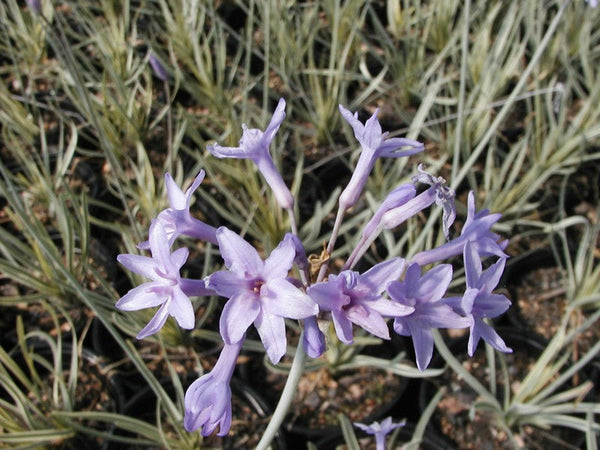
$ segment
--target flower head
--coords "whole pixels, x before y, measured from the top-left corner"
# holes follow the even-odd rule
[[[189,432],[202,428],[201,432],[202,436],[209,436],[219,427],[218,436],[225,436],[229,432],[232,416],[230,382],[244,338],[234,344],[225,344],[217,361],[212,371],[204,375],[192,383],[187,390],[184,399],[185,408],[184,427]]]
[[[368,434],[375,436],[377,450],[385,450],[385,437],[390,433],[397,428],[402,427],[406,424],[406,421],[404,420],[398,423],[393,423],[392,418],[388,417],[380,423],[376,421],[369,425],[364,424],[362,423],[354,422],[354,425],[362,430]]]
[[[355,169],[350,181],[340,196],[339,200],[340,208],[344,210],[353,206],[361,195],[369,175],[377,158],[382,157],[390,157],[394,158],[408,156],[424,150],[424,145],[418,141],[402,138],[387,138],[388,132],[382,133],[382,128],[377,118],[378,108],[374,113],[363,125],[358,119],[358,113],[353,114],[343,106],[339,105],[340,112],[353,129],[356,138],[361,146],[361,153]]]
[[[389,284],[387,290],[392,300],[415,309],[411,314],[394,318],[394,330],[399,334],[405,336],[412,336],[418,368],[422,371],[426,369],[432,357],[434,344],[431,330],[435,328],[463,328],[469,326],[469,321],[455,312],[452,308],[441,301],[452,278],[452,266],[448,264],[436,266],[421,276],[421,267],[417,264],[410,264],[403,281],[396,281]]]
[[[220,320],[220,331],[224,341],[228,344],[236,343],[243,337],[250,324],[254,323],[269,357],[273,363],[277,363],[285,353],[286,347],[285,324],[284,318],[301,319],[317,315],[318,307],[311,298],[286,279],[296,255],[296,248],[291,237],[286,237],[264,262],[258,253],[251,245],[238,235],[225,227],[221,227],[216,231],[220,252],[228,269],[214,273],[207,278],[207,287],[213,289],[220,295],[229,299],[225,305]]]
[[[155,53],[151,51],[149,58],[149,63],[155,75],[162,81],[166,81],[168,77],[167,72],[164,66],[160,60]]]
[[[389,339],[389,329],[383,317],[392,317],[410,314],[414,308],[393,302],[381,296],[388,283],[399,278],[404,268],[404,260],[400,258],[394,258],[376,265],[363,274],[349,270],[342,271],[339,275],[330,275],[327,281],[310,286],[307,292],[318,304],[321,311],[330,311],[337,335],[340,341],[350,345],[353,341],[352,323],[356,324],[372,334],[384,339]]]
[[[467,217],[460,236],[440,246],[433,249],[417,253],[411,260],[423,266],[437,261],[441,261],[454,256],[459,255],[463,252],[466,243],[470,241],[472,246],[475,248],[480,256],[490,256],[494,255],[504,258],[509,257],[503,251],[508,244],[507,240],[501,240],[499,235],[491,231],[492,225],[498,221],[501,217],[500,213],[490,214],[487,208],[476,213],[474,193],[471,191],[468,196],[468,208]]]
[[[169,245],[172,245],[178,236],[184,235],[200,239],[217,245],[216,236],[216,229],[195,218],[191,215],[189,210],[192,196],[203,180],[205,176],[204,170],[201,170],[194,180],[190,187],[184,193],[175,182],[169,173],[165,173],[165,183],[170,206],[159,214],[157,219],[162,225],[165,231]],[[138,248],[143,249],[149,249],[149,241],[138,244]]]
[[[469,322],[470,332],[468,344],[468,352],[469,356],[473,355],[480,339],[484,340],[497,350],[508,353],[513,352],[506,345],[502,339],[491,326],[484,322],[484,319],[497,317],[508,309],[511,303],[506,296],[492,293],[492,291],[497,285],[502,275],[504,269],[506,258],[502,258],[483,272],[480,257],[476,250],[475,246],[468,242],[464,248],[464,259],[467,289],[462,297],[445,298],[444,302],[461,314],[465,315]]]
[[[277,200],[282,207],[289,210],[293,209],[294,203],[294,199],[289,189],[285,183],[280,173],[277,169],[269,152],[270,145],[274,137],[285,117],[285,109],[286,103],[284,99],[280,99],[269,124],[264,132],[259,129],[249,129],[245,124],[242,126],[243,132],[238,147],[223,147],[217,144],[207,147],[208,151],[213,155],[220,158],[251,159],[257,166],[259,170],[271,188]]]
[[[169,315],[173,316],[181,327],[185,329],[192,329],[196,323],[192,304],[186,293],[186,281],[180,277],[179,271],[187,259],[189,251],[185,248],[181,248],[171,253],[166,232],[159,221],[155,220],[151,224],[149,246],[152,253],[152,257],[129,254],[121,254],[116,259],[127,268],[152,280],[132,289],[117,301],[116,307],[126,311],[130,311],[154,307],[161,305],[157,312],[145,328],[138,333],[137,338],[141,339],[157,332],[161,329]],[[213,293],[204,287],[204,282],[199,286],[195,283],[190,283],[194,288],[194,295],[208,295]]]

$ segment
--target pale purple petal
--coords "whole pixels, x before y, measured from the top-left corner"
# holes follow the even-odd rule
[[[352,322],[356,324],[372,334],[383,339],[390,339],[388,326],[386,322],[379,313],[361,305],[356,305],[347,309],[346,314],[347,318]]]
[[[117,256],[117,261],[127,268],[129,270],[150,279],[157,280],[159,277],[156,271],[156,261],[152,258],[139,255],[127,254],[121,254]]]
[[[172,290],[172,294],[171,299],[167,302],[168,304],[169,313],[174,317],[181,328],[188,329],[193,329],[195,325],[195,316],[193,307],[191,301],[179,287],[175,286]]]
[[[250,158],[255,155],[249,153],[245,148],[239,147],[224,147],[217,144],[207,146],[207,150],[214,156],[218,158],[222,158],[245,159]]]
[[[411,334],[415,351],[416,360],[418,369],[422,371],[426,369],[430,362],[432,357],[434,344],[433,336],[430,328],[422,326],[421,324],[410,322],[408,326],[411,330]]]
[[[206,278],[206,284],[207,288],[214,290],[218,295],[229,298],[234,296],[240,292],[250,290],[252,289],[252,282],[246,279],[238,277],[235,273],[228,271],[219,271],[212,274]]]
[[[464,262],[467,286],[473,288],[479,288],[479,280],[481,276],[482,271],[482,267],[480,258],[475,249],[468,241],[464,249]]]
[[[397,280],[403,272],[405,263],[402,258],[397,257],[377,264],[360,276],[358,289],[370,291],[373,296],[378,295],[384,292],[389,282]]]
[[[480,279],[478,288],[483,292],[490,293],[498,284],[503,273],[506,261],[505,257],[501,259],[487,269],[482,275]]]
[[[319,311],[318,306],[313,299],[292,284],[284,278],[277,278],[269,281],[261,287],[260,293],[262,308],[272,314],[282,317],[293,319],[301,319],[316,315]]]
[[[257,298],[250,293],[242,292],[241,294],[231,297],[226,303],[220,318],[220,333],[224,341],[228,344],[235,344],[241,340],[249,326],[255,321],[261,310],[260,303]]]
[[[158,310],[156,313],[146,326],[136,335],[137,339],[142,339],[158,332],[162,328],[166,321],[169,315],[167,306],[169,302],[165,302]]]
[[[334,325],[338,338],[344,343],[349,345],[353,343],[353,336],[352,323],[346,316],[342,311],[336,310],[331,311],[331,312]]]
[[[167,172],[164,176],[165,183],[169,200],[170,207],[176,210],[186,210],[189,206],[188,200],[185,195],[169,173]]]
[[[201,184],[205,177],[205,172],[204,170],[200,170],[200,171],[188,189],[186,190],[185,195],[185,202],[186,208],[184,209],[188,209],[191,201],[191,198],[193,194]]]
[[[319,328],[317,318],[313,316],[304,319],[304,328],[303,341],[305,350],[308,356],[312,358],[317,358],[321,356],[325,350],[326,346],[324,335]]]
[[[217,239],[219,243],[220,252],[225,262],[226,267],[235,273],[255,276],[261,273],[263,268],[264,264],[257,251],[247,242],[241,237],[227,228],[222,226],[217,229]]]
[[[273,364],[277,364],[285,353],[287,345],[285,330],[285,323],[283,318],[269,313],[263,310],[261,310],[254,322],[268,356]]]
[[[286,102],[284,98],[280,98],[277,105],[270,122],[264,132],[265,145],[268,146],[274,137],[279,128],[286,116],[285,110]]]
[[[120,309],[126,311],[133,311],[157,306],[164,302],[168,297],[168,291],[164,292],[164,285],[159,282],[147,282],[130,290],[116,302],[115,306]]]
[[[170,244],[163,225],[156,219],[151,222],[149,233],[149,239],[152,256],[160,267],[168,272],[171,272],[177,270],[171,262]]]
[[[171,261],[174,269],[178,271],[183,266],[187,259],[189,255],[189,248],[183,247],[174,251],[170,256]]]
[[[287,277],[289,271],[292,266],[296,254],[296,250],[292,241],[292,240],[284,238],[276,248],[271,253],[264,263],[264,267],[262,273],[262,277],[266,280],[277,278],[283,278]]]
[[[444,295],[449,284],[452,278],[452,266],[448,264],[444,264],[435,267],[426,272],[421,279],[418,286],[415,291],[414,296],[421,299],[424,301],[434,301],[439,299]]]
[[[377,299],[368,301],[368,307],[372,309],[380,314],[384,316],[391,317],[405,316],[410,314],[414,312],[414,308],[410,306],[405,305],[399,302],[392,301],[384,298]]]
[[[404,138],[390,138],[381,143],[378,148],[378,157],[390,157],[394,158],[410,156],[423,151],[424,149],[424,144],[415,140]]]
[[[307,291],[308,295],[316,302],[321,310],[328,311],[338,311],[344,306],[350,303],[350,297],[344,294],[341,289],[340,284],[333,281],[329,281],[316,284],[309,287]]]

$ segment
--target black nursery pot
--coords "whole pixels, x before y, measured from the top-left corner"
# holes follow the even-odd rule
[[[447,391],[438,404],[428,427],[436,431],[445,438],[453,442],[452,447],[461,448],[468,444],[470,448],[484,448],[490,445],[499,449],[512,448],[508,439],[493,428],[493,420],[488,413],[479,410],[473,418],[470,408],[479,396],[449,368],[442,376],[422,383],[419,393],[419,407],[422,412],[439,388],[445,386]],[[501,370],[497,367],[497,381],[496,396],[502,403],[506,383],[524,379],[548,343],[541,338],[525,334],[523,330],[513,328],[507,329],[497,328],[496,330],[514,352],[506,355],[509,380],[503,380]],[[467,346],[468,336],[448,343],[449,350],[484,386],[489,386],[486,353],[481,340],[473,358],[467,356]],[[560,439],[569,444],[585,442],[583,433],[568,429],[553,428],[551,432],[529,427],[527,434],[521,435],[526,447],[533,442],[540,447],[555,448],[560,445]],[[438,354],[433,359],[430,368],[444,367],[443,358]]]
[[[203,439],[203,444],[210,448],[221,448],[225,450],[236,450],[255,447],[267,426],[272,412],[264,399],[258,393],[236,377],[233,377],[230,383],[232,394],[232,426],[228,435],[220,438],[214,434]],[[153,423],[156,421],[156,396],[150,386],[145,386],[129,398],[124,408],[124,414],[133,417]],[[275,437],[271,447],[275,450],[287,450],[286,437],[281,429]],[[161,384],[169,395],[174,396],[174,389],[169,379],[163,379]],[[116,443],[112,449],[120,448]]]
[[[436,433],[428,429],[424,434],[418,448],[421,450],[454,450],[451,444]],[[409,422],[404,426],[398,429],[396,438],[391,446],[391,433],[386,440],[386,447],[388,450],[403,449],[405,444],[411,441],[417,425]],[[327,437],[322,439],[315,444],[318,450],[336,450],[339,446],[344,444],[345,442],[342,436],[337,436],[333,437]],[[359,444],[363,450],[368,450],[375,449],[375,438],[359,430],[355,429]],[[394,420],[396,423],[402,419]]]
[[[338,421],[338,412],[343,413],[353,421],[368,423],[386,417],[404,395],[408,382],[406,378],[391,374],[382,369],[365,367],[332,373],[327,368],[306,372],[302,377],[297,388],[297,393],[283,426],[289,436],[288,445],[290,449],[305,449],[308,441],[314,442],[327,437],[333,438],[342,436]],[[277,404],[287,376],[270,372],[259,358],[249,358],[248,363],[240,366],[242,376],[250,385],[264,393],[273,409]],[[387,341],[382,344],[365,347],[361,353],[388,359],[394,357],[402,350],[403,341],[395,339],[391,342]]]

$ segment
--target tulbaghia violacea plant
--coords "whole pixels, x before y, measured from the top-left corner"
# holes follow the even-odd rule
[[[450,228],[455,219],[454,193],[441,177],[434,177],[420,166],[411,183],[401,184],[388,195],[365,225],[353,250],[337,273],[331,271],[326,261],[333,250],[344,214],[359,201],[374,163],[378,157],[405,157],[424,151],[423,143],[401,138],[388,138],[374,113],[364,124],[341,104],[339,111],[352,128],[361,148],[357,166],[338,200],[338,211],[323,261],[315,273],[309,272],[310,264],[294,218],[295,200],[273,161],[269,148],[285,117],[285,101],[281,98],[265,131],[244,126],[238,147],[209,146],[208,151],[218,158],[249,158],[254,162],[282,208],[290,214],[291,233],[287,234],[265,260],[253,244],[225,226],[216,228],[195,218],[190,211],[191,197],[204,178],[204,170],[198,174],[189,188],[184,193],[168,173],[164,176],[170,206],[151,222],[148,241],[138,245],[139,250],[150,250],[151,256],[121,255],[117,258],[125,267],[152,280],[132,289],[117,302],[117,307],[127,311],[160,306],[155,316],[137,336],[141,338],[157,333],[171,314],[184,329],[194,329],[194,307],[189,297],[215,295],[225,298],[219,324],[223,347],[213,370],[192,383],[185,396],[185,428],[189,431],[199,430],[204,437],[217,431],[220,436],[227,435],[232,421],[230,380],[249,327],[254,324],[270,361],[276,365],[287,351],[286,320],[298,320],[303,330],[281,400],[258,447],[267,448],[282,422],[304,365],[305,357],[318,358],[325,351],[328,339],[335,339],[336,345],[352,345],[355,326],[380,339],[390,339],[390,325],[397,334],[413,337],[418,370],[424,371],[430,362],[434,346],[433,328],[470,328],[468,352],[471,356],[481,338],[500,351],[510,351],[486,320],[503,313],[510,304],[505,297],[493,293],[504,267],[506,242],[489,229],[501,215],[475,211],[474,193],[468,195],[468,214],[460,236],[450,239]],[[408,262],[397,254],[361,272],[352,269],[382,231],[394,229],[435,203],[443,208],[442,228],[448,242],[436,248],[418,253]],[[186,247],[171,250],[181,235],[192,237],[217,245],[225,267],[200,280],[182,278],[179,272],[189,256]],[[452,265],[438,263],[463,254],[466,273],[466,290],[461,296],[448,296],[447,291],[453,276]],[[383,442],[385,434],[401,424],[392,424],[391,419],[378,424],[357,426],[375,435],[379,444]],[[498,258],[483,271],[482,258]],[[423,184],[429,186],[419,194],[416,188]],[[322,332],[331,326],[335,334]]]

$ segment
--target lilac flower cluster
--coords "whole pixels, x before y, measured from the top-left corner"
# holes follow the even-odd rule
[[[474,194],[469,192],[467,219],[458,237],[450,239],[450,228],[455,219],[454,194],[442,178],[433,177],[420,166],[411,183],[402,184],[390,193],[364,227],[355,248],[339,273],[328,273],[327,258],[322,261],[316,277],[310,273],[306,251],[295,230],[294,198],[276,167],[269,151],[270,145],[285,116],[285,101],[281,98],[265,131],[244,127],[238,147],[209,146],[208,151],[218,158],[248,158],[254,162],[282,208],[289,212],[292,229],[266,259],[240,235],[224,226],[215,228],[194,218],[189,212],[191,196],[205,178],[203,170],[184,193],[168,173],[164,176],[170,205],[151,222],[148,240],[137,247],[151,252],[151,257],[128,254],[119,255],[118,261],[127,268],[152,280],[131,290],[117,302],[116,307],[128,311],[159,306],[154,318],[137,334],[140,339],[158,332],[171,314],[183,329],[193,329],[195,325],[194,307],[189,297],[217,295],[227,299],[221,314],[219,326],[224,345],[215,367],[192,384],[186,392],[184,426],[189,431],[200,429],[205,437],[218,429],[220,437],[228,433],[232,418],[230,381],[248,329],[253,324],[272,363],[277,364],[287,351],[285,319],[300,320],[303,328],[302,346],[310,357],[318,358],[326,349],[326,340],[321,328],[330,320],[340,342],[353,344],[353,328],[357,326],[382,339],[390,339],[389,321],[396,333],[413,338],[418,369],[425,370],[431,360],[434,344],[432,330],[440,328],[469,328],[468,354],[472,356],[481,338],[502,353],[511,351],[486,320],[502,314],[511,304],[505,296],[493,293],[502,273],[507,256],[504,252],[507,243],[490,229],[501,215],[476,210]],[[328,257],[335,244],[339,224],[347,210],[357,203],[377,158],[410,156],[424,150],[423,144],[409,139],[389,138],[382,131],[376,112],[363,125],[355,115],[340,105],[340,113],[352,128],[361,148],[359,160],[349,183],[340,196],[338,214],[327,250]],[[418,253],[408,260],[393,256],[362,273],[352,269],[381,232],[396,227],[435,203],[443,208],[443,229],[448,241],[439,247]],[[225,267],[201,280],[183,278],[179,273],[189,254],[186,248],[170,249],[181,235],[197,238],[218,245]],[[466,276],[466,289],[460,296],[446,296],[453,274],[452,265],[442,262],[462,254]],[[482,258],[497,259],[483,271]],[[429,186],[417,195],[419,183]]]

